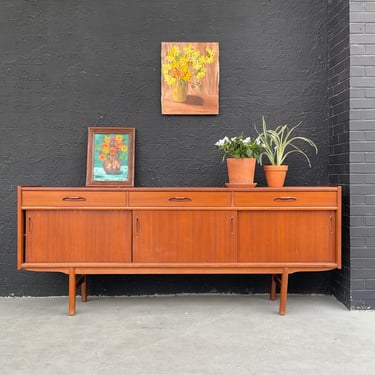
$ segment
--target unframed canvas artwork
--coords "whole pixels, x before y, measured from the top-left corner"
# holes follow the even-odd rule
[[[216,42],[161,42],[161,92],[161,96],[162,114],[210,115],[219,113],[219,44]]]

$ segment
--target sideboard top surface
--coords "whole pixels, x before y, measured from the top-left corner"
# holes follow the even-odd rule
[[[263,192],[266,191],[270,192],[275,191],[291,192],[296,191],[337,191],[337,189],[342,187],[336,186],[330,186],[290,186],[277,188],[265,187],[243,188],[213,187],[158,187],[103,187],[63,187],[31,186],[21,186],[22,190],[35,191],[51,191],[55,190],[64,191],[91,191],[95,192],[102,191],[122,191],[126,192],[159,191],[195,191],[200,192],[219,191],[223,192],[226,191],[230,192],[235,191]]]

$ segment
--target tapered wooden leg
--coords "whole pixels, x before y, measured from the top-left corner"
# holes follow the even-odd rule
[[[75,305],[76,301],[76,280],[75,269],[73,268],[71,268],[69,272],[69,315],[71,316],[75,315],[76,309]]]
[[[287,296],[288,286],[288,278],[289,272],[288,274],[288,269],[284,269],[282,275],[281,279],[280,298],[279,314],[281,315],[285,315],[286,311]]]
[[[83,275],[83,280],[81,286],[81,301],[83,302],[87,302],[87,275]]]
[[[270,294],[270,298],[271,300],[275,300],[276,298],[276,292],[277,284],[276,275],[272,275],[271,278],[271,283]]]

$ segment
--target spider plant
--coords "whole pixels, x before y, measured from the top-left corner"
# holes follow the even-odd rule
[[[315,143],[310,138],[294,135],[295,130],[302,124],[300,123],[292,127],[285,125],[279,125],[274,129],[268,129],[264,116],[262,116],[262,130],[260,133],[255,126],[255,129],[258,134],[257,140],[259,140],[262,145],[262,151],[259,160],[261,165],[264,155],[269,161],[271,165],[281,165],[285,162],[286,157],[293,153],[300,153],[305,157],[310,167],[311,167],[311,163],[307,154],[297,145],[295,143],[305,142],[314,148],[316,154],[318,153],[318,149]]]

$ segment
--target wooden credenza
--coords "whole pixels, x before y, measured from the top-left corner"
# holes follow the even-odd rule
[[[18,187],[18,269],[46,272],[61,272],[69,275],[69,314],[74,316],[76,308],[76,287],[81,286],[81,299],[87,301],[87,274],[272,274],[270,298],[275,300],[277,287],[280,286],[280,298],[279,313],[285,315],[289,274],[302,271],[322,271],[341,268],[341,187],[297,187],[240,189],[218,188],[84,188]]]

